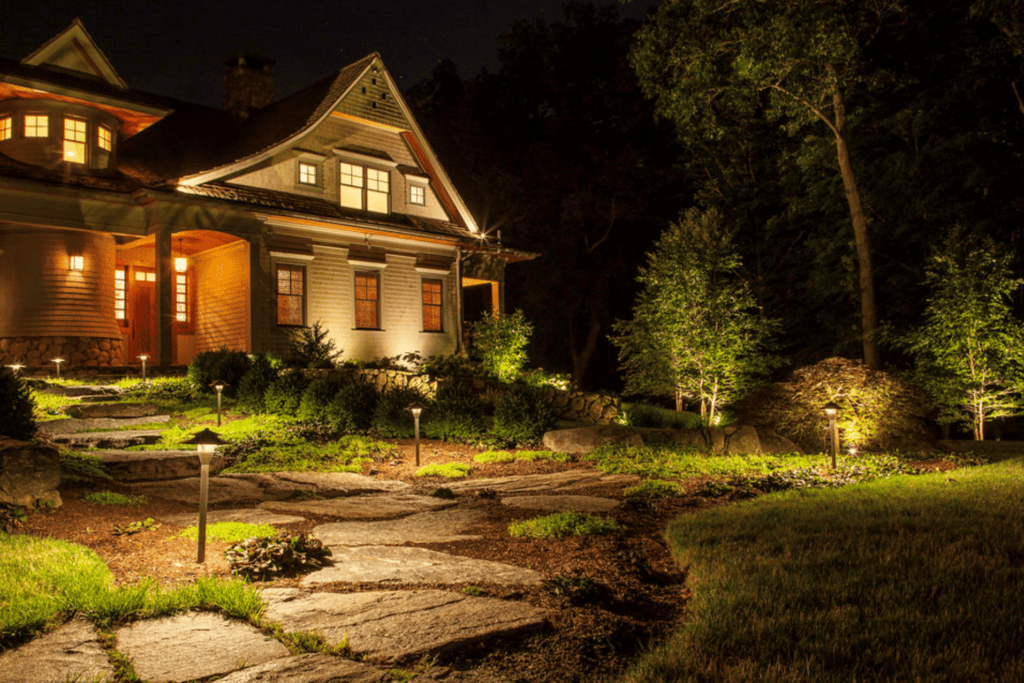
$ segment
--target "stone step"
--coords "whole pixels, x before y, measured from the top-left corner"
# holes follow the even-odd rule
[[[244,508],[240,509],[220,510],[210,510],[207,515],[207,522],[211,524],[222,522],[233,522],[258,525],[284,525],[305,521],[302,517],[277,514],[257,508]],[[160,520],[185,526],[198,526],[198,512],[193,512],[164,517]]]
[[[610,475],[591,468],[580,468],[544,474],[511,476],[490,478],[481,478],[447,483],[444,485],[455,493],[470,493],[484,489],[492,490],[501,494],[513,494],[544,491],[561,492],[607,485],[624,486],[634,485],[640,481],[640,477],[633,475]]]
[[[298,496],[311,496],[317,499],[309,501],[312,505],[304,509],[277,510],[286,514],[330,514],[319,511],[317,507],[331,502],[319,498],[398,492],[411,488],[409,484],[402,482],[376,479],[364,475],[349,473],[278,472],[254,474],[223,474],[210,479],[209,494],[209,504],[233,501],[242,502],[281,501]],[[200,481],[198,476],[176,480],[130,483],[129,487],[134,493],[191,504],[198,500]]]
[[[40,433],[50,436],[65,434],[72,434],[98,430],[115,430],[122,427],[156,423],[169,423],[171,416],[166,414],[141,417],[119,419],[113,418],[91,418],[83,419],[73,418],[53,420],[39,423],[38,428]]]
[[[166,450],[140,451],[118,450],[100,450],[89,453],[100,458],[103,462],[105,470],[116,480],[122,482],[148,482],[185,479],[199,476],[201,469],[197,451]],[[225,468],[225,462],[223,456],[215,454],[210,462],[210,474],[216,474]]]
[[[353,521],[329,523],[316,526],[312,532],[313,536],[329,546],[403,545],[407,543],[447,543],[466,540],[479,540],[482,536],[465,533],[470,528],[487,521],[487,513],[483,509],[453,509],[419,513],[401,519],[372,522]]]
[[[64,434],[54,436],[53,441],[57,443],[63,444],[76,448],[90,448],[111,449],[126,448],[132,446],[156,444],[160,440],[161,430],[126,430],[122,431],[95,432],[76,434]]]
[[[353,520],[374,520],[399,518],[426,511],[443,509],[457,505],[457,501],[441,499],[429,496],[400,493],[383,496],[362,496],[303,501],[276,501],[261,503],[259,507],[287,514],[318,514]]]
[[[114,673],[94,626],[81,616],[77,616],[69,622],[51,632],[38,637],[20,647],[0,654],[0,683],[36,683],[40,681],[77,681],[108,680]]]
[[[53,394],[76,398],[101,397],[108,399],[118,396],[122,393],[119,387],[112,385],[74,385],[52,384],[47,383],[41,391]]]
[[[159,410],[155,404],[142,402],[110,402],[106,403],[94,403],[69,406],[65,412],[73,418],[85,419],[96,418],[135,418],[158,415]]]

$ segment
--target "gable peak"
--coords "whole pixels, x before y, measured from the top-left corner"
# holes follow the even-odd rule
[[[69,26],[41,46],[20,62],[25,65],[75,72],[98,78],[115,87],[127,89],[127,84],[119,75],[85,28],[80,18],[76,17]]]

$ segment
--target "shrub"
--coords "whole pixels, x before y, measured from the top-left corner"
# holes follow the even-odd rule
[[[410,404],[418,402],[422,403],[424,399],[416,390],[405,388],[394,388],[381,395],[374,410],[371,427],[379,436],[387,438],[406,438],[414,436],[414,423],[412,415],[408,408]]]
[[[637,498],[668,498],[677,496],[682,494],[684,490],[680,485],[674,482],[659,480],[645,480],[641,484],[626,488],[623,492],[624,497],[628,499]]]
[[[614,521],[587,513],[573,512],[563,512],[518,522],[514,522],[509,525],[509,534],[514,537],[525,537],[541,538],[562,537],[572,535],[578,536],[616,531],[620,528]]]
[[[375,410],[379,397],[375,388],[368,383],[357,381],[342,386],[327,407],[325,414],[325,420],[335,430],[342,433],[349,433],[365,431],[370,428]]]
[[[750,424],[759,430],[773,430],[810,452],[827,451],[828,422],[822,407],[830,401],[839,404],[838,425],[842,443],[860,450],[886,450],[905,440],[918,443],[931,439],[925,422],[927,415],[927,401],[918,389],[906,382],[885,372],[872,370],[860,362],[841,358],[829,358],[814,365],[796,370],[788,381],[774,384],[758,391],[735,405],[737,419],[743,424]]]
[[[240,381],[237,392],[238,403],[241,408],[251,413],[266,412],[265,395],[271,384],[277,379],[282,362],[280,358],[272,353],[260,353],[253,355],[250,359],[249,370]]]
[[[435,438],[450,441],[464,441],[472,439],[486,431],[486,425],[483,415],[484,407],[483,403],[470,388],[460,384],[446,383],[438,390],[436,399],[423,414],[422,426],[423,432],[428,438]]]
[[[472,326],[473,352],[474,356],[479,359],[485,372],[504,382],[511,382],[519,377],[528,357],[526,351],[533,329],[531,324],[527,322],[522,311],[518,310],[511,315],[497,316],[489,312]]]
[[[293,333],[290,340],[289,363],[292,367],[311,368],[333,368],[336,361],[343,353],[343,349],[336,349],[334,341],[329,338],[329,332],[323,325],[321,321],[317,321],[310,327],[303,328]]]
[[[268,388],[264,398],[265,407],[267,412],[292,416],[296,415],[303,394],[307,386],[307,380],[301,372],[292,371],[280,375]]]
[[[343,384],[336,378],[320,378],[309,383],[302,396],[297,414],[300,419],[315,422],[325,422],[327,417],[328,409]]]
[[[506,440],[515,443],[536,443],[541,439],[544,433],[555,426],[557,416],[555,411],[539,392],[523,385],[516,385],[501,394],[495,401],[495,409],[493,433]]]
[[[134,496],[110,491],[97,491],[83,496],[83,501],[94,504],[105,505],[130,506],[140,506],[146,503],[147,499],[145,495]]]
[[[444,464],[431,464],[422,467],[415,472],[415,476],[419,477],[428,476],[437,476],[454,479],[467,477],[472,469],[471,465],[459,463],[446,463]]]
[[[621,405],[627,424],[632,427],[644,428],[695,430],[702,429],[704,425],[699,414],[670,410],[641,403]]]
[[[19,440],[29,440],[36,434],[37,426],[33,413],[34,403],[30,389],[24,379],[9,368],[3,366],[0,370],[0,434]]]
[[[318,540],[302,535],[293,536],[283,533],[272,537],[250,538],[229,548],[224,554],[228,561],[234,575],[241,575],[254,579],[321,568],[332,552]]]
[[[198,354],[188,367],[188,379],[201,391],[209,393],[215,391],[208,385],[217,380],[221,380],[227,383],[224,394],[234,396],[244,375],[249,371],[249,361],[246,352],[231,350],[225,347],[215,351],[206,351]]]

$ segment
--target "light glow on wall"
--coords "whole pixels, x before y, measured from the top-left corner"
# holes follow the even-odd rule
[[[84,255],[70,255],[70,270],[75,271],[84,271]]]

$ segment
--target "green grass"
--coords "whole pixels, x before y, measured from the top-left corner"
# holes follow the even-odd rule
[[[463,478],[469,475],[472,469],[471,465],[459,463],[448,463],[444,464],[434,464],[423,466],[415,472],[415,476],[419,477],[426,476],[438,476],[448,478]]]
[[[550,460],[558,462],[569,462],[573,459],[567,454],[559,452],[547,451],[487,451],[474,455],[474,461],[482,464],[494,462],[500,462],[504,463],[516,461],[525,461],[530,462],[538,460]]]
[[[586,513],[572,512],[563,512],[518,522],[514,522],[509,525],[509,534],[514,537],[555,538],[573,535],[577,536],[606,533],[616,531],[620,528],[613,520]]]
[[[85,453],[72,451],[64,446],[58,446],[60,457],[61,483],[90,482],[98,480],[113,481],[103,467],[103,462],[99,457]]]
[[[83,496],[83,501],[94,504],[103,505],[134,506],[142,506],[148,501],[145,495],[134,496],[110,491],[97,491]]]
[[[1024,680],[1024,658],[1020,646],[1024,623],[1019,599],[1024,590],[1024,460],[914,477],[896,477],[845,488],[787,491],[675,519],[666,532],[694,594],[686,622],[668,643],[642,659],[625,679],[634,683],[673,680],[707,682],[773,681],[786,682],[921,681],[925,683]]]
[[[224,471],[229,472],[241,472],[250,473],[284,471],[357,472],[361,472],[363,463],[372,462],[375,457],[382,457],[397,449],[393,445],[360,436],[346,436],[335,442],[319,445],[293,439],[289,436],[285,442],[277,445],[267,446],[247,455],[237,464]]]
[[[183,444],[204,428],[209,427],[223,439],[228,442],[257,437],[267,442],[283,444],[300,443],[301,439],[287,428],[295,423],[294,418],[272,415],[253,415],[239,420],[225,421],[220,427],[216,427],[216,413],[210,413],[208,408],[199,407],[193,410],[179,411],[174,417],[173,424],[162,431],[160,441],[155,444],[133,447],[129,450],[194,450],[195,447]]]
[[[258,591],[242,581],[205,578],[173,590],[162,590],[153,580],[113,587],[112,574],[103,562],[92,550],[66,541],[0,533],[0,650],[63,620],[74,613],[81,613],[103,630],[130,619],[152,617],[195,609],[216,609],[230,616],[258,624],[264,608]]]
[[[625,488],[623,492],[624,497],[629,498],[668,498],[680,495],[685,491],[678,483],[659,480],[646,480],[635,486]]]
[[[235,543],[251,538],[255,538],[276,536],[278,532],[276,528],[268,524],[253,524],[237,522],[217,522],[207,525],[206,531],[207,538],[228,542]],[[190,526],[179,532],[178,536],[198,541],[198,526]]]
[[[69,416],[62,411],[67,406],[79,403],[78,399],[70,398],[65,396],[34,390],[30,390],[34,403],[33,416],[37,422],[43,422],[69,418]]]

